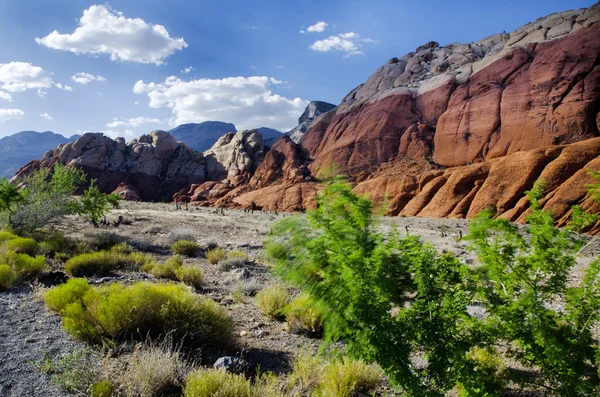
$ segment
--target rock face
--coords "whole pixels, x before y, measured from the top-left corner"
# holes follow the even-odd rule
[[[425,125],[434,135],[432,147],[434,161],[441,166],[450,167],[470,164],[525,150],[578,141],[598,135],[598,112],[600,108],[600,24],[595,23],[600,17],[600,3],[590,8],[553,14],[524,26],[509,34],[497,34],[471,44],[453,44],[441,47],[433,41],[400,58],[393,58],[380,68],[364,83],[350,92],[327,121],[312,124],[301,142],[314,160],[310,169],[317,174],[321,168],[335,165],[350,175],[358,177],[372,172],[381,164],[404,154],[400,150],[402,137],[413,126]]]
[[[201,123],[196,123],[182,124],[168,132],[178,141],[181,141],[194,150],[202,152],[211,148],[222,135],[232,132],[238,132],[234,124],[217,121],[208,121]]]
[[[18,171],[13,179],[18,179],[27,174],[42,167],[51,167],[57,163],[69,166],[76,166],[82,168],[90,178],[97,179],[100,189],[108,193],[113,192],[130,191],[133,198],[149,201],[160,200],[169,200],[176,191],[193,183],[203,183],[206,179],[206,163],[202,154],[194,152],[185,145],[176,141],[169,133],[162,131],[154,131],[126,144],[123,138],[112,139],[100,133],[87,133],[74,142],[63,145],[46,153],[41,159],[32,161]]]
[[[311,101],[307,106],[305,110],[299,119],[299,125],[294,128],[286,133],[295,143],[299,143],[305,134],[309,126],[315,118],[336,108],[336,106],[332,104],[326,102],[318,101]]]
[[[29,131],[23,131],[13,135],[1,138],[0,141],[0,177],[11,178],[19,168],[30,161],[40,157],[47,151],[55,148],[59,145],[73,141],[77,139],[79,135],[68,138],[50,131],[43,132]]]

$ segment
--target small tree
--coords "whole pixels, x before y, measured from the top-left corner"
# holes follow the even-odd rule
[[[108,210],[109,204],[113,205],[117,203],[114,197],[105,195],[98,190],[94,182],[83,194],[83,199],[79,200],[73,196],[74,191],[87,180],[85,174],[81,169],[66,167],[57,163],[52,170],[43,168],[25,177],[18,186],[4,179],[0,180],[0,226],[18,234],[28,233],[48,225],[67,215],[77,214],[88,215],[93,219]]]

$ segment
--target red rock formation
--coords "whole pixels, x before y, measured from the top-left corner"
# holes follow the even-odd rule
[[[139,192],[135,186],[127,182],[121,182],[114,191],[110,192],[113,194],[118,194],[122,200],[136,201],[140,201],[141,197]]]

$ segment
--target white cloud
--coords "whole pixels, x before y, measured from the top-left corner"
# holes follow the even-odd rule
[[[52,120],[52,116],[51,116],[47,113],[42,113],[44,114],[39,114],[39,116],[46,119],[50,121]]]
[[[313,25],[309,26],[306,30],[306,32],[317,32],[319,33],[324,31],[328,25],[326,22],[322,21],[319,21]],[[304,29],[299,32],[301,33],[305,33]]]
[[[191,66],[184,68],[181,72],[185,74],[187,74],[193,70],[194,68]]]
[[[54,82],[52,78],[41,67],[32,65],[31,63],[21,62],[11,62],[4,64],[0,64],[0,88],[9,92],[22,92],[31,89],[37,89],[38,96],[43,98],[47,93],[44,89],[55,87],[67,91],[73,91],[72,87]],[[0,98],[11,101],[12,97],[8,93],[0,92]]]
[[[9,93],[2,91],[0,91],[0,99],[7,100],[5,101],[12,102],[12,97]]]
[[[77,83],[85,85],[93,81],[103,82],[107,80],[103,77],[104,76],[89,74],[91,73],[79,72],[72,76],[71,77],[72,80]]]
[[[134,118],[126,119],[122,118],[120,119],[114,118],[111,122],[106,125],[106,127],[111,128],[116,128],[122,126],[127,126],[135,128],[143,124],[152,123],[161,123],[161,120],[155,118],[138,117]]]
[[[331,36],[325,39],[317,41],[310,46],[311,50],[319,52],[340,51],[345,53],[345,57],[353,55],[364,54],[359,48],[361,45],[359,41],[360,35],[353,32],[349,32],[335,36]]]
[[[4,90],[10,92],[22,92],[28,89],[32,89],[51,88],[54,84],[53,80],[47,76],[45,72],[41,67],[35,66],[30,63],[22,62],[11,62],[4,64],[0,64],[0,87]]]
[[[170,125],[174,126],[185,123],[214,120],[231,122],[241,129],[247,129],[265,126],[282,130],[288,130],[297,124],[297,119],[309,102],[300,98],[290,99],[271,92],[272,85],[282,84],[278,80],[264,76],[240,77],[232,77],[221,79],[200,79],[187,81],[171,76],[161,83],[138,81],[132,91],[137,94],[147,94],[149,98],[149,106],[153,108],[170,108],[174,115],[169,121]]]
[[[6,109],[0,108],[0,122],[4,122],[8,120],[15,119],[21,119],[24,114],[23,110],[17,109]]]
[[[258,68],[254,65],[250,65],[249,68],[254,70]]]
[[[131,139],[136,138],[142,134],[135,134],[132,130],[128,129],[126,129],[123,131],[118,131],[110,129],[109,130],[105,130],[101,131],[103,134],[114,139],[118,137],[122,137],[126,139],[126,141],[130,141]]]
[[[43,38],[35,38],[37,43],[50,48],[81,54],[97,55],[102,54],[108,54],[113,61],[119,60],[146,63],[162,64],[166,57],[188,46],[182,38],[172,38],[164,26],[148,23],[139,18],[127,18],[120,12],[116,11],[105,5],[93,5],[85,10],[77,28],[70,34],[62,34],[55,30]]]

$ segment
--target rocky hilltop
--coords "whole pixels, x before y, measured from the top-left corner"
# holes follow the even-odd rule
[[[227,133],[234,132],[238,132],[234,124],[217,121],[207,121],[200,123],[191,123],[179,125],[168,132],[178,141],[185,142],[187,146],[197,151],[203,151],[207,150],[222,136]]]
[[[336,105],[331,104],[326,102],[318,101],[311,101],[299,119],[299,124],[294,128],[286,133],[295,143],[299,143],[304,136],[308,128],[315,118],[336,108]]]
[[[20,167],[30,161],[40,157],[47,151],[55,148],[60,144],[66,143],[73,141],[79,137],[78,135],[67,138],[62,135],[49,131],[42,132],[30,131],[23,131],[0,139],[0,177],[11,178]]]
[[[314,205],[314,198],[320,187],[318,181],[325,170],[335,169],[348,175],[357,192],[369,195],[378,203],[385,203],[389,215],[470,218],[486,208],[494,208],[497,214],[512,220],[522,220],[527,212],[527,203],[523,196],[538,178],[548,182],[547,196],[542,202],[545,208],[552,209],[559,223],[564,222],[573,204],[580,204],[592,211],[600,212],[600,208],[587,196],[585,185],[592,181],[588,171],[600,168],[600,3],[589,8],[553,14],[526,25],[512,32],[493,35],[477,42],[441,46],[436,42],[430,42],[403,56],[390,59],[365,82],[350,92],[337,107],[313,101],[299,120],[300,125],[278,140],[267,150],[260,134],[255,130],[226,134],[203,154],[196,154],[164,132],[155,132],[129,144],[93,135],[64,146],[27,165],[20,173],[56,162],[83,166],[92,177],[104,178],[106,190],[114,189],[123,181],[139,190],[141,199],[164,199],[177,190],[176,199],[206,205],[262,208],[272,210],[303,210]]]

